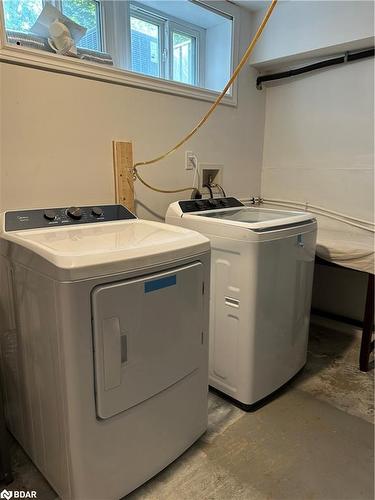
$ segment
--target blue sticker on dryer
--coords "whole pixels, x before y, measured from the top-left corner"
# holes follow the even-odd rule
[[[172,275],[172,276],[165,277],[146,282],[144,285],[144,292],[147,293],[155,291],[164,288],[177,285],[176,284],[176,275]]]

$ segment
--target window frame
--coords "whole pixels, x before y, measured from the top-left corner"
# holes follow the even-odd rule
[[[205,101],[214,102],[220,92],[175,81],[140,74],[123,68],[128,66],[130,58],[130,48],[124,33],[124,23],[128,18],[129,3],[125,1],[117,2],[109,2],[100,0],[103,43],[103,50],[111,53],[115,66],[106,66],[92,62],[68,57],[27,47],[17,46],[7,41],[3,8],[0,8],[0,63],[6,63],[83,78],[91,80],[137,88]],[[232,59],[231,63],[232,69],[239,59],[239,31],[240,7],[220,0],[189,0],[232,19]],[[237,107],[238,89],[237,80],[232,87],[232,93],[224,96],[220,104]]]

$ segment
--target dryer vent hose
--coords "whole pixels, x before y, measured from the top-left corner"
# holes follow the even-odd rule
[[[222,100],[226,93],[238,76],[243,67],[247,62],[271,15],[273,10],[276,6],[277,0],[272,0],[272,1],[257,31],[246,50],[239,63],[235,69],[231,77],[217,98],[206,113],[191,131],[174,146],[165,153],[152,159],[135,163],[133,166],[133,173],[134,179],[139,179],[140,182],[151,190],[161,193],[177,193],[187,191],[191,191],[195,189],[194,187],[187,187],[179,189],[166,190],[153,187],[142,178],[139,173],[137,167],[150,165],[159,162],[173,153],[177,150],[184,144],[199,130],[212,114]]]

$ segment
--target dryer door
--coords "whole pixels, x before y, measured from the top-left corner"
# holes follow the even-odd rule
[[[203,265],[199,261],[192,264],[144,277],[96,287],[92,293],[93,328],[97,415],[104,419],[112,416],[142,402],[167,388],[185,377],[198,368],[202,351],[203,307]]]

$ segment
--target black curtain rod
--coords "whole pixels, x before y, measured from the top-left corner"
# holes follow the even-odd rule
[[[337,57],[295,69],[277,73],[261,76],[258,77],[256,81],[256,85],[258,89],[262,89],[262,83],[279,79],[291,77],[323,68],[344,63],[358,60],[369,57],[374,57],[375,53],[375,47],[357,52],[347,53],[343,56]]]

